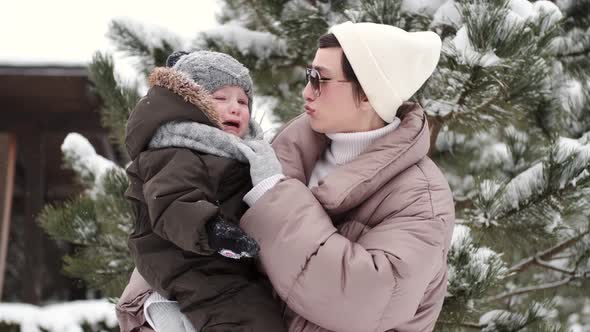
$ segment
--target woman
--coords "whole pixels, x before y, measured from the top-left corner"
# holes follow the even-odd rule
[[[446,291],[447,258],[454,222],[454,208],[451,191],[442,173],[426,155],[429,148],[429,132],[424,112],[418,104],[402,103],[415,93],[432,73],[438,61],[441,45],[439,37],[431,32],[410,33],[388,25],[349,22],[332,27],[330,34],[321,38],[311,67],[307,71],[308,83],[303,91],[306,113],[293,120],[275,138],[272,146],[282,165],[282,176],[277,168],[275,175],[259,182],[253,177],[255,187],[243,198],[251,207],[242,218],[240,225],[260,246],[259,259],[275,290],[287,306],[286,315],[289,331],[431,331],[440,312]],[[262,144],[249,151],[244,148],[253,176],[264,161],[256,157],[267,149]]]
[[[283,167],[268,167],[270,147],[261,141],[240,148],[248,159],[254,188],[243,198],[251,207],[242,217],[240,227],[258,242],[260,266],[285,304],[284,315],[290,332],[352,331],[431,331],[440,312],[446,291],[447,258],[454,222],[454,209],[451,191],[442,173],[427,156],[430,141],[426,116],[418,104],[406,102],[422,85],[435,69],[441,49],[440,37],[431,32],[410,33],[388,25],[348,22],[332,27],[331,33],[322,37],[311,67],[306,71],[308,83],[303,91],[306,113],[289,122],[275,138],[271,146]]]

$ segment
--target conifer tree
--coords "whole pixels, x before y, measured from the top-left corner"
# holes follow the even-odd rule
[[[220,27],[198,34],[188,50],[209,49],[230,53],[252,70],[257,95],[272,98],[272,112],[278,121],[284,122],[301,113],[305,66],[312,61],[319,37],[332,25],[346,20],[383,23],[398,26],[408,31],[433,30],[444,40],[439,67],[412,99],[422,105],[427,115],[431,133],[430,157],[442,168],[453,190],[457,219],[449,258],[448,291],[436,331],[557,331],[567,329],[568,324],[590,324],[581,311],[590,306],[587,295],[590,290],[590,1],[464,0],[458,1],[340,0],[224,0]],[[119,294],[132,267],[124,243],[133,223],[127,203],[122,202],[125,180],[122,163],[99,177],[79,171],[89,185],[89,192],[64,205],[47,207],[41,218],[42,223],[55,238],[80,244],[79,255],[66,258],[66,270],[115,296]],[[118,144],[122,146],[125,120],[139,96],[135,87],[123,87],[115,80],[110,55],[98,54],[90,67],[91,76],[104,103],[103,118]],[[137,28],[127,22],[113,21],[110,35],[120,50],[137,59],[142,76],[163,62],[167,54],[179,45],[175,40],[145,40]]]

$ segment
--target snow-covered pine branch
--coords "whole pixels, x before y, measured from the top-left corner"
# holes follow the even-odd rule
[[[544,160],[535,164],[506,183],[489,180],[481,181],[475,209],[469,219],[475,224],[480,224],[488,226],[508,222],[517,222],[527,217],[526,212],[538,209],[543,209],[543,214],[539,216],[549,231],[558,226],[554,223],[560,223],[559,212],[559,201],[567,199],[566,194],[570,191],[574,193],[589,186],[588,181],[588,168],[590,168],[590,145],[582,145],[576,140],[561,138],[553,146]],[[583,187],[578,189],[578,183],[582,183]]]
[[[229,23],[203,32],[201,32],[203,39],[200,43],[195,45],[198,48],[203,48],[209,46],[208,43],[215,43],[217,48],[234,48],[244,56],[251,56],[257,59],[258,62],[262,62],[267,61],[270,56],[285,56],[286,52],[286,45],[285,41],[280,39],[276,36],[268,32],[253,31],[233,23]]]
[[[66,162],[83,180],[87,188],[85,192],[80,195],[60,204],[47,205],[39,215],[40,224],[53,239],[75,245],[77,250],[72,254],[64,257],[64,270],[68,275],[85,280],[89,286],[102,291],[108,296],[119,296],[123,285],[125,284],[133,266],[126,243],[133,226],[132,212],[130,204],[124,196],[128,181],[124,170],[111,161],[97,154],[88,140],[79,134],[71,133],[65,138],[62,148]]]
[[[459,316],[474,311],[474,301],[483,298],[491,289],[499,284],[505,276],[507,272],[506,266],[502,259],[502,255],[495,252],[489,248],[477,246],[474,242],[470,230],[467,226],[461,225],[456,225],[453,234],[452,244],[448,256],[449,267],[448,268],[448,286],[446,298],[445,300],[448,306],[453,308],[452,313],[453,316]]]
[[[73,170],[74,170],[87,187],[91,196],[95,197],[97,193],[104,191],[104,182],[105,176],[109,171],[114,170],[124,173],[124,170],[118,166],[112,161],[105,158],[97,154],[94,148],[86,138],[77,133],[71,133],[66,136],[61,147],[65,162]]]

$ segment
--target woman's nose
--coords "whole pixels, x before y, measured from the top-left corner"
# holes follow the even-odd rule
[[[315,96],[311,87],[311,84],[308,82],[305,86],[302,92],[302,96],[305,101],[313,101],[315,98]]]

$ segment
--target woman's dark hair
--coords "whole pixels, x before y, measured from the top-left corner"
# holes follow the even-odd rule
[[[358,105],[361,101],[366,96],[354,71],[344,52],[343,51],[342,56],[341,68],[345,76],[345,79],[351,81],[353,91],[353,95]],[[318,41],[319,43],[319,48],[330,48],[335,47],[342,48],[339,42],[333,33],[329,33],[321,36]]]

